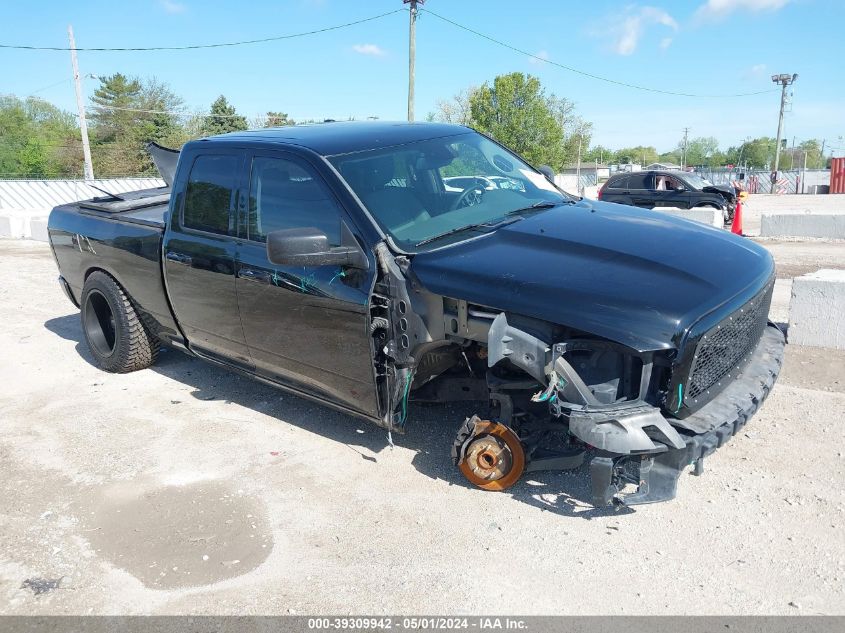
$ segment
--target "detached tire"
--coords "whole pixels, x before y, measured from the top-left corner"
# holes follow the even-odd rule
[[[148,332],[128,297],[112,277],[102,272],[96,271],[89,276],[83,288],[81,307],[81,321],[86,340],[97,365],[104,370],[114,373],[126,373],[146,368],[154,363],[159,350],[158,340]]]

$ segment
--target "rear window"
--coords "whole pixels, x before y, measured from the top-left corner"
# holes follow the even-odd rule
[[[615,178],[612,178],[608,181],[607,186],[608,189],[626,189],[628,176],[620,176]]]
[[[195,160],[191,170],[186,190],[186,195],[183,213],[183,227],[218,234],[235,234],[230,211],[238,164],[238,158],[233,155],[207,155],[200,156]]]
[[[628,182],[627,189],[649,189],[649,182],[650,178],[648,174],[632,173],[628,178]]]

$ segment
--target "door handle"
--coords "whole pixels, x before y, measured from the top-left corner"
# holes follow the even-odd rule
[[[270,272],[248,268],[241,268],[238,273],[239,277],[245,280],[266,283],[270,283]]]
[[[176,252],[168,251],[165,256],[167,260],[177,263],[187,265],[192,265],[192,256]]]

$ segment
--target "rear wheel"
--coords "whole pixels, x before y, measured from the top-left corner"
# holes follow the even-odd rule
[[[150,367],[155,361],[159,348],[158,340],[147,330],[131,302],[120,286],[106,273],[96,271],[89,276],[84,285],[82,296],[81,323],[86,340],[97,365],[107,371],[115,373],[125,373]]]

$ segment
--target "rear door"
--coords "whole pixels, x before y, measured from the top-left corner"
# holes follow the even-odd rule
[[[375,261],[367,272],[330,266],[293,267],[272,264],[267,258],[266,237],[270,231],[315,226],[327,235],[331,246],[339,246],[344,225],[354,233],[354,227],[329,186],[313,166],[301,158],[289,153],[257,151],[249,159],[242,232],[246,238],[239,248],[237,270],[238,301],[248,349],[259,374],[371,416],[379,416],[369,331],[369,296]]]
[[[163,248],[165,282],[174,312],[192,350],[203,355],[249,369],[251,364],[238,309],[235,260],[238,232],[235,208],[239,192],[238,183],[244,160],[243,153],[236,150],[216,150],[194,156],[187,174],[174,184],[173,216],[166,234]]]
[[[602,200],[605,201],[623,204],[630,204],[629,194],[627,186],[628,179],[628,175],[615,176],[608,180],[602,192]]]
[[[645,208],[653,208],[655,205],[654,180],[651,172],[632,172],[628,178],[628,190],[632,205]]]

